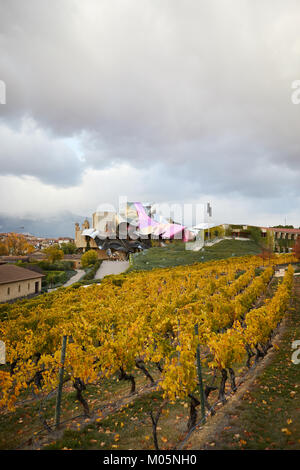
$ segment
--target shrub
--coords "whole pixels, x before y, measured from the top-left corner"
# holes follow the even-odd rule
[[[98,261],[98,257],[96,252],[93,250],[89,250],[82,255],[81,260],[82,267],[85,268],[91,265],[93,265]]]
[[[74,243],[70,242],[68,243],[63,243],[61,244],[61,248],[65,255],[66,254],[72,254],[76,253],[77,249],[76,245]]]
[[[96,273],[100,266],[102,262],[102,260],[98,260],[98,258],[96,262],[93,266],[83,277],[82,280],[90,280],[94,279]]]
[[[48,285],[53,286],[57,284],[62,284],[66,282],[67,280],[67,276],[65,272],[63,271],[49,271],[46,277],[46,281]]]
[[[73,270],[74,266],[74,262],[72,261],[58,261],[54,263],[51,263],[47,261],[41,261],[37,264],[45,271],[53,271],[51,270],[60,271],[69,271]]]
[[[56,261],[63,259],[64,253],[59,247],[58,245],[52,245],[45,249],[44,248],[44,253],[45,253],[49,262],[53,263]]]

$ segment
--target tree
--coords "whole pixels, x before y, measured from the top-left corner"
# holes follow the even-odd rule
[[[269,248],[265,246],[262,246],[261,249],[261,253],[258,255],[262,258],[263,262],[263,266],[264,265],[264,261],[269,260],[269,265],[270,263],[270,261],[273,255],[273,251]]]
[[[34,247],[29,243],[27,241],[24,235],[16,233],[9,233],[4,243],[6,247],[8,255],[24,255],[32,253],[34,251]]]
[[[270,251],[273,252],[274,250],[275,241],[274,232],[270,230],[268,230],[265,238],[263,244],[264,242],[264,246]]]
[[[64,252],[60,249],[58,245],[52,245],[45,249],[44,250],[45,255],[46,253],[47,258],[50,263],[54,263],[56,261],[63,259],[64,255]]]
[[[225,230],[225,236],[230,237],[232,236],[232,228],[229,224],[228,226]]]
[[[212,229],[213,231],[214,236],[217,237],[224,237],[225,233],[225,230],[222,225],[218,226],[217,226]]]
[[[61,248],[65,255],[66,254],[72,254],[76,253],[77,249],[77,248],[75,244],[71,242],[67,243],[62,243],[60,248]]]
[[[58,282],[58,276],[56,272],[49,272],[47,275],[47,280],[48,284],[52,287]]]
[[[97,253],[93,250],[89,250],[82,255],[81,260],[82,267],[87,267],[96,263],[98,259]]]
[[[7,245],[3,242],[1,242],[0,245],[0,256],[7,255],[8,255],[8,250]]]
[[[249,226],[250,237],[256,244],[260,246],[261,245],[262,233],[260,228],[255,226],[251,226],[250,228]]]

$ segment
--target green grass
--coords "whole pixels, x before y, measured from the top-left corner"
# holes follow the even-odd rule
[[[157,247],[151,248],[144,252],[141,252],[133,256],[133,265],[128,271],[133,271],[149,270],[156,268],[183,265],[189,265],[198,262],[204,262],[226,258],[234,256],[255,255],[261,252],[261,250],[253,241],[225,240],[210,247],[206,247],[202,250],[194,252],[186,249],[185,244],[181,241],[176,241],[167,245],[166,247]]]

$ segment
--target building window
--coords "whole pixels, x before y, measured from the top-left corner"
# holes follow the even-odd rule
[[[19,285],[18,288],[18,292],[22,291],[21,290],[21,285]]]
[[[28,290],[30,290],[30,283],[28,283]]]
[[[8,286],[7,293],[9,296],[10,294],[10,288]]]

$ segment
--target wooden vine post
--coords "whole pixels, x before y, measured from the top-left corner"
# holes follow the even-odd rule
[[[201,362],[200,355],[199,332],[198,334],[198,324],[195,324],[195,334],[198,338],[197,343],[196,355],[197,363],[197,369],[199,385],[199,389],[201,402],[201,414],[203,422],[205,422],[205,402],[203,385],[202,374]]]
[[[60,424],[61,404],[62,395],[63,381],[64,367],[66,351],[67,339],[67,335],[63,336],[61,354],[60,366],[59,371],[59,380],[57,394],[56,402],[55,419],[55,428],[58,429]]]

